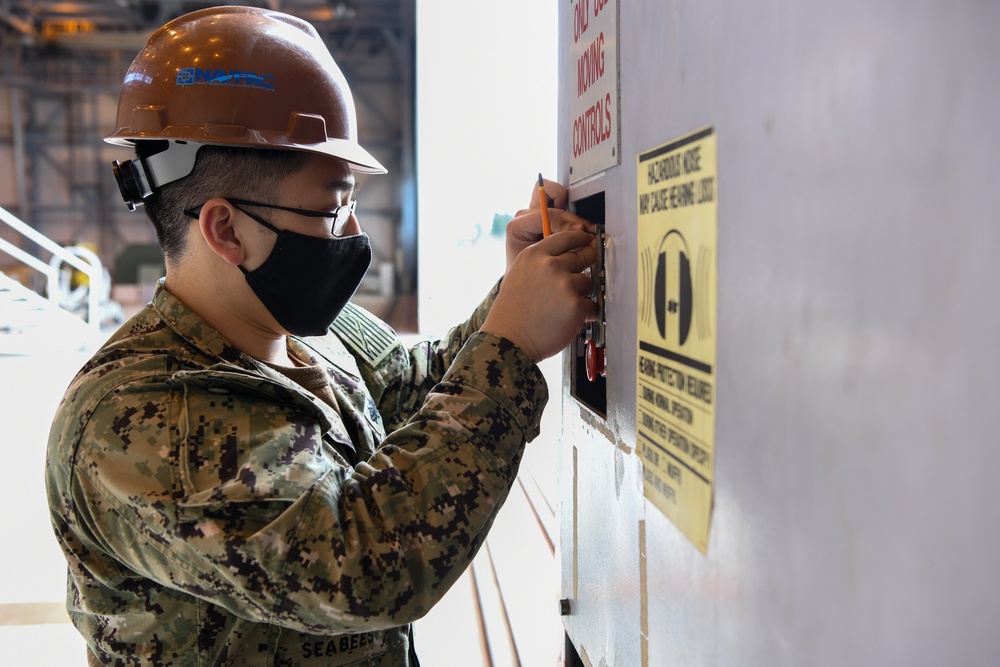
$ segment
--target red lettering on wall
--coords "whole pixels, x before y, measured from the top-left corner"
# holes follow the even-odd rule
[[[590,0],[579,0],[574,6],[574,43],[578,42],[580,38],[586,31],[589,26],[589,13],[588,9]]]
[[[612,131],[611,98],[610,91],[605,96],[574,119],[572,132],[573,146],[573,157],[576,158],[611,138]]]
[[[597,38],[592,42],[579,58],[577,66],[578,82],[578,97],[585,93],[590,86],[604,75],[605,67],[604,44],[604,35],[602,31]]]

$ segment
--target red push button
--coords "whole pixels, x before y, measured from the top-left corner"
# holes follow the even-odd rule
[[[585,346],[585,358],[587,378],[590,382],[594,382],[598,375],[605,376],[605,351],[603,347],[598,347],[593,339],[587,339]]]

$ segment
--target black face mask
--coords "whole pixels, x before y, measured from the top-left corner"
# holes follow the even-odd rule
[[[255,221],[277,233],[277,239],[269,256],[259,267],[251,271],[239,266],[252,290],[279,324],[290,333],[300,336],[325,335],[335,319],[357,290],[371,263],[372,255],[369,237],[365,234],[339,238],[320,238],[278,229],[263,219],[240,209]]]

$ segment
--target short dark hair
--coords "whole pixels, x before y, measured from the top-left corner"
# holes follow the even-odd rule
[[[311,154],[303,151],[207,145],[198,150],[194,167],[188,176],[164,185],[143,201],[147,216],[153,224],[164,256],[169,260],[179,259],[186,249],[187,232],[193,221],[183,211],[198,207],[212,197],[228,197],[267,202],[273,199],[275,191],[284,179],[296,173],[304,167]],[[164,150],[166,141],[136,141],[136,156],[143,158]]]

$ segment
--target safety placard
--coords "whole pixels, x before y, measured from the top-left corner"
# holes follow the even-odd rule
[[[570,116],[571,137],[570,182],[575,183],[620,162],[619,136],[618,5],[618,0],[571,0],[572,39],[570,56],[575,76],[566,79]]]
[[[716,385],[717,233],[717,200],[716,135],[711,126],[637,155],[638,238],[637,452],[644,466],[644,495],[678,527],[704,554],[707,550],[713,500]]]

